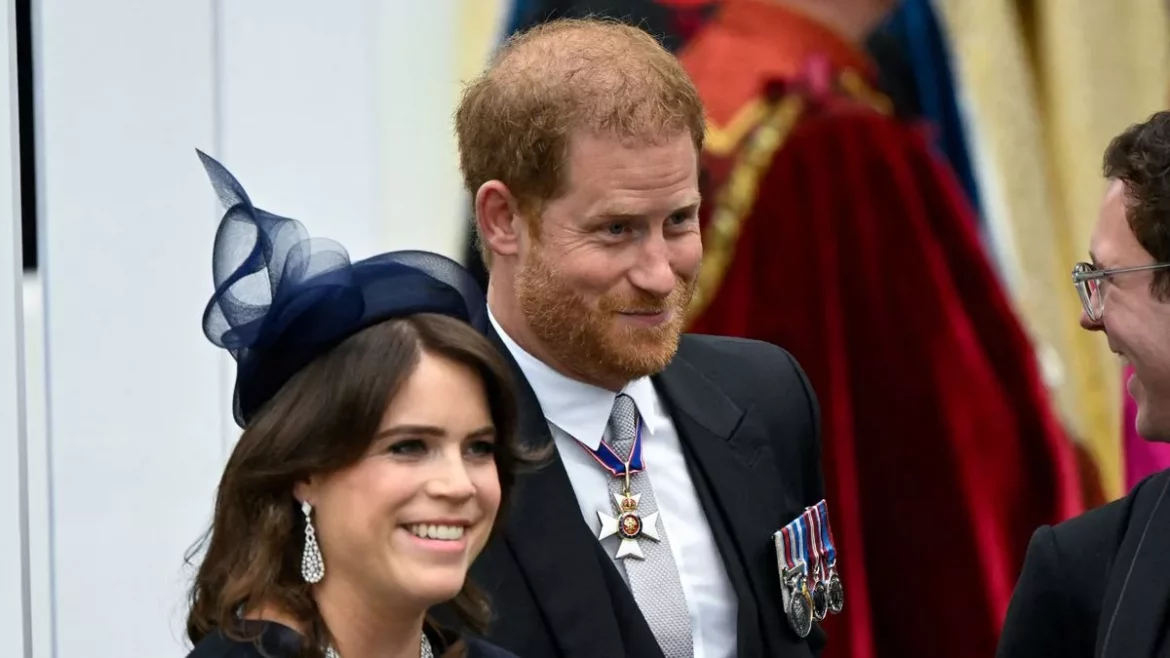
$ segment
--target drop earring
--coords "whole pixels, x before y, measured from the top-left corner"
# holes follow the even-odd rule
[[[323,558],[317,541],[315,529],[312,522],[312,504],[303,501],[301,508],[305,518],[305,538],[301,568],[302,575],[306,582],[313,584],[320,582],[323,578],[325,572]]]

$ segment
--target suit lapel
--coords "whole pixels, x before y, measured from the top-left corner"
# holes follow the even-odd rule
[[[1161,478],[1150,481],[1135,501],[1128,528],[1111,570],[1098,627],[1098,654],[1104,658],[1144,658],[1158,655],[1158,643],[1166,641],[1162,636],[1170,594],[1170,569],[1166,569],[1166,557],[1170,552],[1170,496],[1166,493],[1170,485],[1170,475],[1164,473]]]
[[[506,524],[504,539],[512,552],[563,656],[625,656],[622,639],[631,625],[619,622],[614,613],[615,606],[606,584],[621,579],[604,554],[584,521],[569,479],[559,456],[555,452],[550,461],[534,472],[519,477]],[[549,429],[536,396],[505,346],[493,332],[491,337],[512,368],[519,395],[521,440],[531,444],[554,446]],[[614,574],[603,573],[607,566]]]
[[[778,600],[778,576],[772,540],[770,517],[775,514],[776,492],[761,483],[780,483],[782,474],[776,473],[766,437],[746,425],[747,410],[739,407],[685,359],[677,357],[655,382],[669,409],[688,459],[688,465],[729,576],[736,591],[740,609],[738,635],[740,656],[765,656],[765,645],[777,652],[785,623],[782,611],[767,609],[761,614],[759,601]],[[793,501],[786,501],[786,506],[794,506],[792,516],[799,514],[800,506]],[[760,634],[760,622],[768,629],[766,643]]]

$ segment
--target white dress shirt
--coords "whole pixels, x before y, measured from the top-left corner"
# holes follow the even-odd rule
[[[694,641],[694,658],[731,658],[737,655],[737,600],[690,476],[674,425],[649,377],[631,381],[622,391],[633,399],[643,422],[643,457],[686,598]],[[596,537],[601,529],[597,511],[613,512],[607,479],[611,477],[578,441],[594,451],[608,435],[607,426],[616,393],[566,377],[525,351],[509,337],[489,311],[489,316],[494,328],[525,375],[540,404],[586,522]]]

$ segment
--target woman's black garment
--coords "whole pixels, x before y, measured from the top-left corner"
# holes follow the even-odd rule
[[[298,658],[302,636],[292,629],[275,622],[249,620],[244,623],[240,634],[245,637],[258,637],[256,641],[238,641],[229,638],[219,631],[209,634],[197,644],[187,658]],[[513,654],[477,639],[468,638],[466,642],[468,647],[467,658],[518,658]],[[440,656],[458,638],[451,636],[443,636],[428,632],[435,656]]]

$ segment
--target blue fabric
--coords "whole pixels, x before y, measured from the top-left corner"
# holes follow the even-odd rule
[[[974,209],[978,212],[981,206],[981,200],[967,145],[967,138],[959,107],[951,64],[951,53],[930,0],[904,0],[879,29],[899,43],[907,58],[915,84],[917,105],[923,119],[929,122],[935,130],[935,145],[951,165]]]
[[[511,5],[506,26],[505,39],[512,34],[524,26],[527,21],[527,17],[534,3],[533,0],[511,0]]]
[[[353,334],[382,321],[422,313],[444,314],[467,322],[486,335],[488,325],[485,295],[470,274],[454,261],[437,254],[420,251],[400,251],[385,253],[351,263],[346,249],[332,240],[310,237],[301,222],[256,208],[238,181],[219,162],[199,152],[213,187],[226,211],[216,232],[212,263],[215,291],[204,311],[203,328],[208,340],[229,352],[238,362],[233,413],[241,428],[300,369]]]

